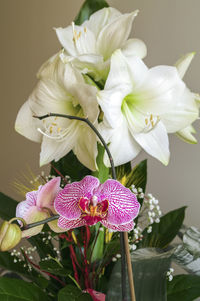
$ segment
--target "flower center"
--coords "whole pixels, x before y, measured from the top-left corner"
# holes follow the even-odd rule
[[[80,209],[81,209],[82,213],[81,217],[85,219],[86,220],[88,225],[92,225],[96,223],[106,217],[109,205],[109,201],[107,200],[98,201],[98,197],[94,196],[90,199],[89,199],[86,197],[81,197],[78,204]]]
[[[128,94],[123,100],[121,108],[123,114],[128,122],[129,125],[131,129],[133,129],[135,133],[139,133],[143,132],[143,133],[151,131],[158,123],[160,121],[160,117],[158,115],[154,115],[150,113],[140,110],[138,103],[137,95],[132,94]]]

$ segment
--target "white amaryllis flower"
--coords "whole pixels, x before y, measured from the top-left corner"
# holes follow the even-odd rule
[[[89,20],[85,21],[81,26],[76,26],[73,22],[72,25],[65,28],[56,28],[56,32],[59,40],[65,51],[62,56],[63,62],[73,61],[73,65],[74,65],[85,73],[88,73],[94,76],[95,80],[105,79],[109,71],[110,59],[111,55],[116,49],[121,48],[125,55],[128,56],[132,54],[136,55],[142,58],[146,56],[146,46],[140,39],[128,39],[132,26],[132,22],[139,11],[135,11],[131,13],[122,14],[114,8],[108,7],[109,8],[104,8],[96,12],[90,16]]]
[[[97,91],[96,87],[92,86],[86,84],[80,72],[76,70],[69,64],[63,64],[58,53],[44,64],[41,68],[38,75],[40,79],[32,94],[21,108],[17,116],[15,127],[16,131],[33,141],[41,143],[40,165],[47,164],[53,160],[57,161],[65,155],[72,149],[81,163],[92,170],[96,170],[97,142],[96,136],[86,124],[80,121],[67,119],[59,117],[51,117],[41,121],[31,116],[35,115],[40,116],[49,113],[59,113],[82,117],[87,117],[94,125],[97,121],[99,110],[96,95]]]
[[[103,91],[98,92],[98,100],[104,115],[104,119],[101,125],[101,131],[107,143],[114,158],[115,165],[123,164],[131,160],[143,149],[152,156],[160,160],[163,164],[167,165],[169,160],[169,145],[167,133],[174,133],[185,128],[193,122],[198,116],[198,108],[193,95],[181,79],[179,75],[176,67],[166,66],[159,66],[149,69],[147,67],[139,57],[133,56],[125,57],[121,51],[118,50],[112,55],[110,71]],[[110,165],[106,155],[104,161],[106,165]]]

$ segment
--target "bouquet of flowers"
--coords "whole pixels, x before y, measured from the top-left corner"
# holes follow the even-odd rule
[[[0,277],[0,290],[1,300],[28,300],[33,301],[94,300],[171,301],[175,300],[190,301],[200,296],[200,231],[194,227],[188,228],[183,225],[186,206],[162,215],[158,200],[150,193],[145,192],[147,177],[147,160],[143,161],[135,167],[130,162],[143,150],[167,166],[170,156],[168,134],[174,133],[187,142],[196,143],[192,123],[198,118],[200,98],[198,94],[191,92],[182,79],[194,56],[194,53],[185,54],[174,66],[157,66],[149,69],[143,61],[147,51],[143,41],[129,37],[133,22],[139,11],[123,14],[111,7],[103,0],[86,0],[74,22],[65,28],[55,28],[56,33],[62,48],[42,65],[37,75],[38,83],[29,98],[20,109],[16,119],[15,130],[32,141],[41,143],[40,165],[51,164],[50,175],[32,175],[28,183],[16,183],[17,187],[24,195],[20,203],[1,193],[0,197],[1,203],[0,216],[3,220],[0,229],[0,266],[7,271],[4,277]],[[171,262],[179,265],[189,273],[172,277]],[[177,234],[182,241],[176,245],[172,243]]]

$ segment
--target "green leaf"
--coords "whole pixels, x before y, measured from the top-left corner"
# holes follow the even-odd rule
[[[14,263],[14,257],[9,254],[11,253],[7,252],[0,252],[0,267],[4,269],[18,273],[26,277],[31,278],[33,278],[32,277],[31,273],[26,270],[23,266],[24,262],[18,262]]]
[[[71,285],[67,285],[67,286],[60,290],[58,294],[58,301],[91,301],[93,300],[91,296],[87,293],[83,293],[80,289],[76,287]]]
[[[39,264],[41,269],[51,273],[52,274],[66,277],[67,275],[71,273],[72,272],[68,270],[63,267],[56,262],[57,261],[51,260],[47,260],[49,261],[41,261]]]
[[[167,289],[167,301],[190,301],[194,300],[199,297],[200,297],[200,276],[192,275],[176,275],[171,282],[168,282]]]
[[[31,283],[28,283],[22,280],[7,278],[2,278],[4,277],[0,278],[0,300],[3,301],[40,301],[38,300],[48,301],[50,300],[48,296],[38,287]]]
[[[78,25],[81,25],[84,21],[89,19],[90,15],[99,10],[105,7],[107,7],[109,6],[105,0],[86,0],[83,4],[81,8],[79,13],[78,14],[75,19],[75,23]]]
[[[0,192],[0,217],[5,220],[9,220],[14,217],[15,217],[16,211],[16,207],[18,203],[17,201],[9,197],[3,193]]]
[[[51,169],[50,174],[58,176],[59,175],[56,171],[55,169],[56,169],[64,176],[69,175],[72,181],[78,181],[85,177],[87,175],[91,174],[91,171],[80,163],[77,158],[72,151],[62,158],[57,162],[53,161],[52,164],[53,167]]]
[[[103,159],[105,151],[105,149],[102,145],[98,143],[98,154],[96,162],[97,162],[98,169],[99,170],[92,173],[93,176],[98,178],[101,184],[102,183],[103,183],[108,179],[109,175],[109,168],[104,165]]]
[[[131,258],[134,277],[134,282],[136,298],[137,301],[166,301],[166,273],[170,266],[171,258],[171,252],[160,253],[155,249],[148,248],[137,250],[131,254]],[[109,282],[108,287],[109,289],[106,295],[107,299],[111,301],[121,300],[121,264],[120,259],[115,265],[112,272]],[[128,283],[128,279],[126,279],[127,287],[127,292],[129,292]],[[131,300],[130,296],[129,294],[127,301]]]
[[[27,240],[30,242],[32,246],[36,246],[38,254],[39,255],[41,259],[47,257],[45,256],[49,255],[53,257],[54,257],[55,253],[53,250],[53,246],[50,240],[45,240],[49,242],[47,243],[42,240],[45,236],[41,235],[43,234],[38,234],[38,235],[31,237]]]
[[[200,232],[197,228],[193,227],[187,229],[187,230],[183,235],[183,244],[179,245],[176,249],[174,253],[173,258],[178,265],[179,265],[188,272],[196,275],[200,276]]]
[[[99,232],[98,231],[98,236],[96,242],[94,241],[95,244],[93,249],[93,245],[92,243],[92,247],[91,247],[93,251],[92,250],[91,262],[92,262],[102,259],[103,255],[104,247],[104,234],[105,236],[104,232],[105,230],[103,227],[103,230],[98,230]],[[99,224],[98,227],[100,227],[101,228]]]
[[[185,211],[186,207],[182,207],[178,209],[171,211],[165,215],[160,218],[160,223],[156,223],[152,224],[152,231],[149,235],[147,232],[147,227],[142,233],[144,237],[142,241],[137,245],[140,247],[152,247],[163,248],[167,247],[170,242],[174,239],[182,225],[185,215]]]
[[[136,166],[135,166],[131,172],[131,173],[128,174],[126,183],[126,187],[130,187],[134,184],[137,188],[141,187],[145,193],[145,191],[147,180],[147,160],[145,160],[141,162]]]

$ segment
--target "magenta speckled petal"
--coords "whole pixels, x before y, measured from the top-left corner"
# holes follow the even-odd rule
[[[104,220],[100,222],[102,223],[102,225],[107,228],[114,231],[125,232],[131,231],[134,227],[134,222],[132,221],[126,224],[120,225],[116,226],[118,225],[113,225],[108,223],[108,222]]]
[[[81,211],[78,205],[79,199],[82,197],[86,197],[89,199],[92,197],[94,189],[98,187],[99,185],[99,181],[97,178],[90,176],[86,176],[84,179],[79,182],[74,182],[71,184],[67,184],[64,189],[60,192],[56,198],[54,205],[56,212],[67,219],[72,220],[79,218],[81,214]]]
[[[60,187],[60,177],[55,177],[44,185],[40,190],[38,194],[37,199],[36,205],[41,208],[44,207],[52,207],[55,199],[57,195],[61,188]]]
[[[126,224],[133,220],[138,214],[139,213],[140,205],[135,195],[127,188],[122,185],[122,184],[115,180],[110,179],[100,186],[97,193],[101,193],[109,202],[107,221],[109,224],[116,225]]]
[[[79,227],[86,225],[86,221],[84,219],[80,218],[75,219],[73,220],[69,220],[62,217],[60,217],[58,221],[58,227],[62,228],[67,230]]]

